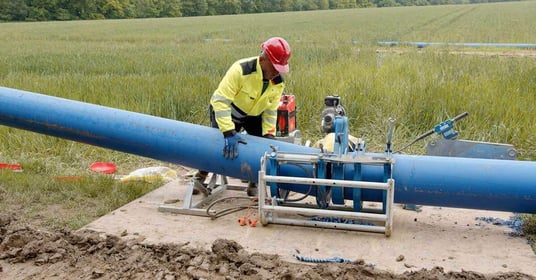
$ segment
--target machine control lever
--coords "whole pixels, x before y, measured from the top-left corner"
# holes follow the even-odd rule
[[[389,127],[387,136],[387,140],[386,145],[385,152],[390,154],[391,152],[392,154],[391,144],[392,146],[392,137],[396,120],[392,118],[389,118],[388,121]]]
[[[393,153],[398,153],[419,141],[435,133],[441,134],[444,138],[449,139],[453,139],[457,137],[457,132],[453,131],[453,124],[458,121],[466,117],[469,113],[465,112],[458,115],[453,118],[443,122],[437,125],[432,129],[422,134],[410,143],[406,145]]]

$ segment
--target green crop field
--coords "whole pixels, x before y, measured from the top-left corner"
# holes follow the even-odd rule
[[[314,141],[321,138],[320,117],[325,95],[340,95],[349,117],[351,134],[365,139],[369,151],[381,151],[385,141],[389,116],[397,121],[393,141],[395,150],[440,122],[467,111],[469,116],[455,125],[462,139],[513,144],[519,152],[519,159],[536,161],[536,109],[536,49],[486,47],[476,48],[441,46],[418,48],[402,44],[396,47],[380,46],[378,41],[465,43],[536,43],[536,1],[489,4],[360,9],[206,17],[94,21],[11,23],[0,23],[0,86],[15,88],[199,124],[208,125],[207,106],[210,96],[230,64],[238,58],[258,55],[260,42],[271,36],[283,36],[292,46],[291,71],[287,76],[287,92],[297,96],[299,128],[307,139]],[[156,186],[142,183],[127,187],[107,178],[96,178],[85,173],[90,163],[96,161],[114,161],[123,174],[150,163],[149,159],[1,126],[0,131],[0,160],[24,164],[24,173],[1,172],[0,197],[11,197],[15,203],[32,206],[34,212],[45,211],[52,205],[81,210],[79,214],[43,221],[54,227],[65,226],[76,228],[150,190]],[[50,180],[52,175],[87,175],[89,183],[67,184]],[[403,151],[412,154],[424,154],[424,140]],[[99,191],[89,190],[87,184],[100,185]],[[0,199],[3,208],[7,200]]]

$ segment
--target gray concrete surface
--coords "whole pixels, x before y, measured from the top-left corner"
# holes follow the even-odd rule
[[[250,252],[277,254],[289,261],[298,261],[293,258],[294,253],[309,257],[324,258],[338,256],[349,259],[363,259],[366,263],[395,273],[439,266],[448,271],[474,271],[484,273],[506,272],[513,271],[536,275],[536,256],[524,237],[509,237],[510,228],[477,221],[476,217],[490,217],[508,219],[513,213],[435,207],[427,206],[423,207],[421,212],[403,210],[401,205],[395,205],[393,233],[390,237],[375,233],[270,224],[265,227],[259,224],[255,227],[238,225],[238,219],[244,216],[246,209],[213,220],[207,217],[159,212],[159,207],[163,205],[181,207],[187,185],[186,179],[182,178],[170,182],[148,194],[106,215],[84,227],[99,232],[123,236],[123,238],[139,238],[149,243],[178,243],[188,242],[192,245],[209,249],[214,240],[221,238],[236,240]],[[245,195],[244,191],[226,191],[224,195]],[[235,180],[230,183],[241,184]],[[196,195],[194,201],[202,196]]]

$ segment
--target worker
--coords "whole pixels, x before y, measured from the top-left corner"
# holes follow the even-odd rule
[[[277,110],[279,102],[285,88],[285,84],[282,74],[290,72],[288,62],[291,55],[291,50],[287,41],[280,37],[273,37],[268,39],[260,45],[260,55],[241,59],[233,63],[228,70],[211,97],[209,109],[212,127],[219,128],[225,140],[222,154],[227,160],[232,160],[238,157],[241,144],[246,144],[246,140],[241,135],[242,129],[250,135],[274,139],[276,131]],[[246,190],[248,195],[256,197],[257,191],[256,183],[249,182]],[[199,170],[193,177],[203,183],[209,172]]]

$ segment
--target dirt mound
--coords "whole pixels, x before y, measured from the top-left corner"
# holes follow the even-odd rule
[[[0,214],[0,279],[188,279],[536,279],[521,273],[511,273],[488,275],[467,271],[457,272],[445,272],[439,267],[429,270],[424,269],[397,275],[367,266],[362,259],[351,263],[324,263],[318,264],[282,262],[279,256],[255,253],[251,254],[235,241],[223,239],[219,239],[214,242],[210,251],[191,247],[188,243],[180,244],[145,244],[135,239],[124,239],[118,236],[102,235],[92,231],[81,231],[73,232],[67,231],[49,232],[18,224],[14,215]]]

